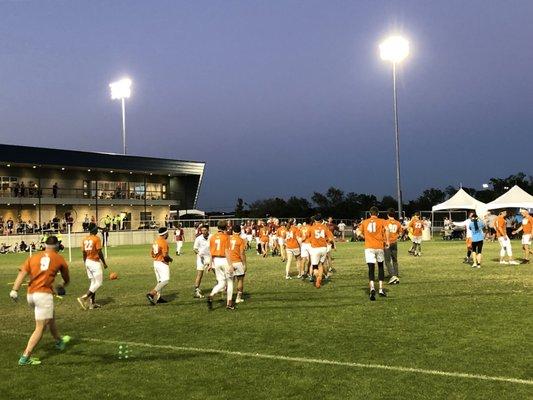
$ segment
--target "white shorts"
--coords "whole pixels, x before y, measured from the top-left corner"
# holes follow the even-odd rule
[[[321,247],[313,248],[315,247],[310,247],[310,253],[311,265],[317,265],[320,263],[324,263],[327,253],[327,248],[325,247]]]
[[[224,257],[213,257],[213,266],[215,273],[217,281],[223,281],[228,278],[231,278],[233,275],[229,273],[227,259]]]
[[[211,258],[210,254],[208,257],[207,255],[203,256],[197,255],[197,260],[196,267],[197,271],[202,271],[206,269],[211,263]]]
[[[286,250],[288,255],[289,253],[296,257],[300,256],[301,253],[300,248],[296,248],[292,249],[290,248],[287,248]]]
[[[304,258],[308,258],[310,257],[310,253],[311,245],[308,243],[302,243],[301,246],[301,256]]]
[[[51,293],[35,292],[27,295],[27,301],[30,307],[34,309],[35,320],[46,320],[54,318],[54,305],[53,296]]]
[[[531,245],[531,234],[523,234],[521,243],[523,244],[521,245]]]
[[[234,276],[238,277],[240,276],[244,276],[246,271],[246,269],[242,262],[233,262],[232,264],[234,268]]]
[[[154,261],[153,264],[157,280],[159,282],[169,281],[170,272],[169,270],[169,266],[163,262],[161,261]]]
[[[421,244],[422,242],[422,236],[413,236],[412,238],[412,242],[416,244]]]
[[[247,240],[247,235],[243,232],[241,232],[240,236],[243,240]]]
[[[510,247],[511,245],[510,239],[502,236],[498,238],[498,242],[499,242],[501,247],[504,248]]]
[[[100,261],[96,261],[88,259],[85,260],[86,271],[89,279],[96,279],[101,276],[103,275],[102,265]]]
[[[246,234],[246,239],[249,243],[252,242],[253,239],[253,235],[252,234],[248,234],[247,236]]]
[[[271,235],[269,238],[269,245],[270,247],[274,247],[274,244],[277,243],[277,236]]]
[[[285,239],[281,238],[276,239],[278,240],[279,247],[280,246],[284,246],[285,244]]]
[[[383,262],[384,260],[384,250],[382,249],[365,249],[364,253],[365,255],[365,259],[366,263],[370,263],[374,264],[377,262]]]

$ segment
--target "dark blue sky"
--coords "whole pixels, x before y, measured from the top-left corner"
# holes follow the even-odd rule
[[[0,142],[120,153],[120,105],[109,98],[108,83],[126,74],[134,80],[133,94],[127,105],[128,146],[131,154],[207,161],[206,177],[200,197],[200,208],[232,209],[238,196],[248,201],[271,196],[307,195],[334,186],[350,191],[379,194],[395,194],[391,67],[380,60],[377,47],[381,39],[393,32],[403,33],[411,41],[411,55],[401,67],[399,90],[403,186],[407,200],[429,186],[464,185],[478,187],[489,178],[519,172],[532,173],[533,101],[533,1],[325,1],[271,1],[34,1],[0,2]]]

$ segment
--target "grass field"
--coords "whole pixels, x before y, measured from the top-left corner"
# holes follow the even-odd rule
[[[78,253],[71,267],[72,282],[63,300],[56,300],[56,313],[60,331],[73,337],[72,345],[63,353],[56,352],[48,334],[34,353],[44,364],[33,367],[17,367],[17,360],[33,328],[33,320],[24,298],[17,304],[12,303],[7,294],[24,255],[0,255],[0,281],[4,288],[0,297],[0,399],[386,399],[533,399],[531,288],[533,277],[533,265],[503,266],[495,262],[499,248],[497,243],[485,243],[485,264],[477,271],[462,263],[464,243],[437,241],[423,244],[423,256],[415,259],[407,255],[408,243],[400,244],[400,264],[401,284],[387,288],[389,297],[370,302],[367,295],[367,274],[361,243],[342,243],[335,253],[335,273],[331,282],[320,289],[298,280],[285,281],[283,265],[278,258],[261,259],[249,251],[246,302],[231,313],[218,302],[214,311],[209,312],[204,301],[192,298],[195,264],[190,246],[185,246],[185,254],[175,259],[165,297],[171,301],[166,305],[149,306],[144,296],[155,281],[147,246],[110,248],[109,264],[121,275],[118,281],[106,281],[98,294],[102,309],[83,312],[75,299],[87,289],[88,282]],[[127,360],[118,358],[118,347],[127,346],[132,356]],[[212,287],[215,278],[210,274],[203,281],[204,292]],[[519,242],[513,242],[515,253],[519,253]]]

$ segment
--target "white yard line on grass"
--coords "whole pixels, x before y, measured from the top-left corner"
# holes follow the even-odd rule
[[[138,342],[121,341],[91,338],[80,338],[81,341],[110,344],[115,345],[123,345],[134,346],[180,352],[186,352],[210,354],[217,354],[236,357],[253,358],[311,364],[317,364],[348,367],[352,368],[369,369],[386,370],[398,372],[441,376],[454,378],[471,379],[527,385],[533,385],[533,380],[475,374],[458,372],[454,372],[388,365],[364,363],[338,361],[332,360],[307,358],[268,354],[255,353],[216,349],[154,344]],[[0,333],[19,336],[15,331],[0,330]]]

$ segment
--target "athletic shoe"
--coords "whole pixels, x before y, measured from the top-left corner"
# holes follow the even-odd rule
[[[89,309],[97,309],[101,308],[101,305],[97,303],[90,303],[89,305]]]
[[[236,304],[243,303],[245,300],[243,298],[237,297],[235,301]]]
[[[382,290],[379,290],[379,296],[382,297],[387,297],[386,293]]]
[[[314,277],[315,276],[311,275],[309,277],[309,282],[312,283],[314,282]]]
[[[152,305],[156,305],[157,301],[151,293],[147,293],[146,296],[146,297],[150,303]]]
[[[70,342],[71,338],[70,336],[66,335],[64,336],[62,336],[60,340],[56,341],[55,345],[56,349],[61,351],[65,350],[67,344]]]
[[[521,261],[521,264],[529,264],[530,262],[530,260],[525,259]]]
[[[399,283],[399,278],[396,276],[392,276],[389,281],[388,284],[394,284]]]
[[[87,310],[88,306],[88,298],[80,297],[78,297],[77,300],[83,310]]]
[[[165,304],[169,302],[164,299],[160,297],[157,301],[157,304]]]
[[[207,305],[209,311],[213,310],[213,301],[211,296],[208,296],[207,299]]]
[[[201,299],[205,297],[199,289],[198,288],[195,292],[193,297],[195,298],[199,298]]]
[[[233,305],[228,305],[226,306],[226,310],[235,310],[235,306],[232,304]]]
[[[303,275],[299,274],[298,273],[297,279],[302,279]]]
[[[286,280],[290,280],[293,278],[287,275],[285,278]]]
[[[375,291],[373,288],[370,292],[370,297],[369,295],[370,301],[375,301],[376,297],[375,299]]]
[[[499,263],[503,265],[509,264],[509,262],[503,260],[502,259]]]
[[[38,358],[22,356],[19,359],[18,364],[19,366],[34,365],[40,365],[41,363],[41,362]]]
[[[513,265],[519,265],[520,263],[514,260],[512,260],[508,262],[510,263],[508,264]]]
[[[479,266],[476,264],[472,264],[472,268],[476,268]]]

